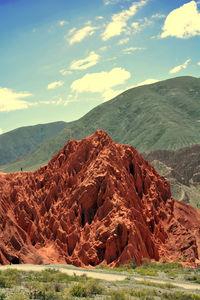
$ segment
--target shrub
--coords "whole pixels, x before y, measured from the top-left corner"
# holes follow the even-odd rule
[[[142,265],[147,266],[149,266],[151,262],[149,258],[143,257],[145,258],[140,259],[142,260]]]
[[[0,294],[0,300],[2,300],[6,299],[6,295],[4,294]]]
[[[13,286],[16,285],[20,285],[22,280],[22,276],[20,272],[20,271],[13,269],[9,269],[2,272],[1,271],[0,278],[0,287],[8,288]]]
[[[135,269],[137,266],[135,261],[133,260],[128,262],[130,263],[129,264],[131,269]]]
[[[91,281],[87,283],[87,288],[89,296],[90,295],[94,295],[99,294],[99,295],[103,293],[103,289],[99,282],[96,280],[92,281]]]
[[[89,296],[87,289],[87,287],[80,283],[76,284],[75,283],[72,287],[71,285],[69,293],[71,296],[78,297],[85,297]]]
[[[26,294],[22,293],[16,293],[14,294],[10,296],[9,296],[8,300],[29,300],[29,298]]]
[[[0,276],[0,287],[2,288],[6,288],[7,286],[6,279],[7,278],[1,275]]]
[[[163,289],[167,288],[171,289],[176,287],[176,286],[170,283],[158,283],[147,280],[141,280],[143,281],[139,281],[138,284],[148,285],[149,286],[158,287]]]
[[[81,282],[75,284],[69,288],[69,293],[71,296],[80,297],[85,297],[92,296],[98,294],[102,294],[103,290],[103,289],[97,280],[96,280],[85,283],[81,283]]]
[[[111,291],[110,296],[111,296],[110,299],[113,300],[126,300],[130,299],[130,296],[128,295],[123,291]]]

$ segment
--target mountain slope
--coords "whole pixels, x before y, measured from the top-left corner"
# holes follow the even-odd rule
[[[52,122],[54,123],[41,124],[33,126],[22,127],[0,135],[0,165],[8,163],[29,152],[36,148],[37,146],[50,138],[57,135],[61,130],[67,126],[67,123],[63,122]]]
[[[10,257],[11,263],[66,263],[78,266],[95,266],[101,264],[115,266],[134,260],[139,265],[144,257],[158,261],[164,258],[170,261],[174,261],[181,257],[190,265],[196,266],[199,262],[200,250],[200,233],[199,229],[200,217],[200,211],[183,203],[176,202],[171,196],[169,183],[161,176],[154,169],[132,146],[117,144],[103,131],[98,131],[91,136],[80,141],[71,140],[52,158],[48,164],[42,167],[35,172],[23,172],[7,174],[0,174],[0,264],[7,264]]]
[[[149,161],[156,169],[159,173],[165,177],[169,181],[171,186],[172,196],[177,200],[182,201],[189,204],[200,208],[200,145],[194,145],[186,147],[176,150],[159,150],[153,151],[149,153],[142,153],[143,157]]]
[[[52,139],[41,145],[32,153],[25,157],[20,161],[12,165],[2,168],[6,172],[19,170],[21,165],[25,169],[32,170],[47,162],[67,141],[70,137],[79,140],[91,134],[98,129],[102,129],[109,133],[115,142],[133,145],[139,152],[147,152],[158,149],[177,149],[189,145],[200,143],[200,79],[189,77],[178,77],[149,85],[142,86],[128,90],[115,98],[96,107],[79,120],[73,122]]]

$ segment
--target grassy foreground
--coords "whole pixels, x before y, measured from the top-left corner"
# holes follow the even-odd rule
[[[140,299],[144,299],[148,300],[153,299],[157,300],[161,299],[181,300],[200,299],[200,290],[185,290],[176,286],[176,282],[191,283],[200,283],[200,269],[194,269],[184,268],[178,263],[172,263],[158,264],[154,263],[148,264],[144,264],[138,268],[133,264],[129,266],[125,266],[120,268],[110,269],[114,271],[122,272],[128,276],[125,281],[114,282],[92,279],[85,276],[72,276],[62,273],[55,269],[50,268],[40,272],[32,271],[20,271],[13,269],[9,269],[4,271],[0,271],[0,299],[17,300],[39,299],[48,300],[87,299],[109,299],[113,300]],[[159,279],[171,278],[171,281],[164,284],[151,281],[152,277]],[[140,281],[136,281],[133,277],[138,275],[142,275]],[[108,268],[104,267],[105,272],[110,272]],[[173,285],[172,277],[176,279]]]

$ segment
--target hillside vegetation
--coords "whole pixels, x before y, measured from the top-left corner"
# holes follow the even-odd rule
[[[67,126],[67,123],[63,122],[52,122],[54,123],[42,124],[31,126],[23,127],[16,129],[4,134],[0,135],[0,165],[6,164],[31,151],[39,145],[45,141],[57,135],[61,130]]]
[[[6,172],[17,171],[22,167],[27,170],[34,170],[40,166],[48,162],[52,156],[60,150],[66,143],[68,139],[75,139],[79,140],[92,134],[98,129],[103,129],[108,133],[115,142],[132,145],[140,152],[149,152],[153,150],[164,149],[178,149],[185,146],[200,143],[200,79],[192,77],[179,77],[155,83],[150,85],[142,86],[128,90],[111,100],[96,107],[79,120],[72,122],[55,137],[47,141],[15,163],[3,167],[2,170]]]

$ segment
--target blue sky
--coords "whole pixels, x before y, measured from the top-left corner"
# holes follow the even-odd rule
[[[74,1],[62,0],[0,0],[0,134],[19,127],[62,120],[67,122],[78,119],[97,105],[107,101],[128,88],[174,77],[188,75],[199,77],[200,69],[200,1],[166,0],[139,0],[135,1],[127,0],[78,0]]]

